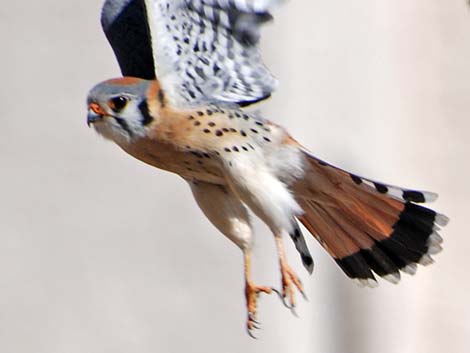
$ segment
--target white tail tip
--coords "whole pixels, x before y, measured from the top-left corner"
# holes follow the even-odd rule
[[[424,265],[422,266],[427,266],[433,263],[434,263],[434,261],[429,254],[424,254],[421,258],[419,262],[419,264]]]
[[[360,287],[367,287],[374,288],[378,286],[378,282],[376,280],[372,279],[355,279],[356,284]]]
[[[436,214],[435,221],[439,226],[446,226],[449,222],[449,218],[446,216],[442,214]]]
[[[442,247],[438,244],[431,244],[433,245],[429,246],[427,254],[432,255],[434,255],[442,251]]]
[[[406,273],[410,275],[412,275],[416,274],[417,270],[417,265],[415,263],[411,263],[409,264],[403,268],[401,270]]]
[[[395,272],[397,273],[393,273],[383,276],[382,278],[394,284],[398,284],[400,280],[401,277],[399,272]]]

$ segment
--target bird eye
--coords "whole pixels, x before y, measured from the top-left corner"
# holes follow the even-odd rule
[[[125,108],[129,100],[129,98],[125,96],[117,96],[110,99],[109,104],[110,108],[115,112],[118,112]]]

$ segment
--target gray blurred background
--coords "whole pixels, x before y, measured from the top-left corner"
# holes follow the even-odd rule
[[[289,242],[290,261],[306,284],[309,302],[300,302],[297,319],[274,296],[261,298],[259,313],[263,328],[256,342],[246,335],[241,252],[207,223],[182,179],[135,161],[85,126],[85,97],[91,85],[120,73],[99,24],[100,0],[65,1],[57,0],[2,2],[0,6],[0,120],[0,352],[30,353],[273,352],[365,353],[370,352],[469,352],[470,343],[469,218],[470,146],[470,13],[464,0],[292,0],[274,12],[277,21],[264,30],[263,50],[268,64],[282,84],[272,100],[263,106],[265,116],[287,126],[291,133],[322,158],[357,173],[389,183],[439,192],[441,198],[432,206],[452,219],[443,233],[445,249],[432,267],[420,268],[414,277],[405,276],[398,286],[382,281],[378,289],[362,289],[347,278],[312,238],[309,242],[317,264],[312,277],[307,276]],[[261,284],[280,286],[273,240],[266,228],[257,222],[255,277]]]

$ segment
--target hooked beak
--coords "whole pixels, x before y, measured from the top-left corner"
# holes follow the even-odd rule
[[[88,128],[92,124],[98,121],[102,120],[106,113],[101,107],[101,106],[96,103],[93,102],[89,104],[88,109],[87,122]]]

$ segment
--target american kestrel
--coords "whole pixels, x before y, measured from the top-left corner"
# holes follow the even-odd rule
[[[248,211],[261,219],[272,231],[277,248],[281,275],[281,289],[278,293],[291,309],[296,304],[295,289],[304,294],[301,282],[288,264],[282,242],[283,236],[288,235],[293,241],[305,268],[312,274],[313,261],[299,226],[299,220],[336,261],[348,277],[355,279],[362,285],[376,286],[375,274],[395,284],[400,280],[400,272],[414,274],[418,264],[425,265],[432,263],[431,255],[440,251],[442,239],[438,233],[439,227],[447,224],[449,218],[417,204],[436,200],[437,194],[406,189],[377,182],[347,172],[317,158],[278,125],[246,111],[242,107],[269,97],[276,86],[276,81],[261,61],[258,46],[260,26],[271,19],[270,10],[279,0],[107,0],[103,8],[102,23],[125,77],[106,81],[95,86],[88,95],[88,122],[99,134],[113,141],[130,155],[152,166],[179,174],[188,182],[198,205],[215,227],[243,251],[248,332],[256,327],[257,299],[260,293],[273,293],[273,287],[255,285],[251,277],[252,228]]]

